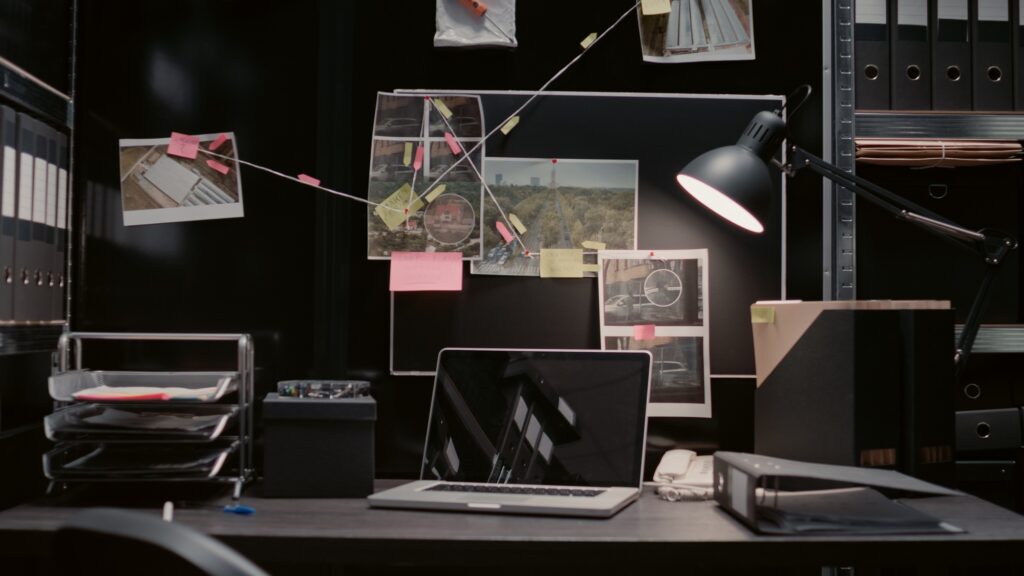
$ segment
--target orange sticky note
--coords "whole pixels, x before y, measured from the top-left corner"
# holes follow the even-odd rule
[[[496,222],[496,227],[500,235],[502,236],[506,243],[513,242],[514,238],[502,221]]]
[[[453,135],[449,132],[445,132],[444,137],[448,145],[451,150],[453,155],[457,155],[461,153],[461,148]]]
[[[227,166],[217,161],[212,159],[207,159],[206,163],[209,167],[220,173],[226,175],[229,171],[231,169]]]
[[[172,132],[170,141],[168,145],[167,153],[171,155],[182,157],[190,159],[196,159],[199,146],[199,141],[198,137],[174,132]]]
[[[209,145],[209,150],[214,151],[227,141],[228,139],[227,135],[222,133]]]
[[[462,254],[457,252],[392,252],[391,257],[390,280],[390,290],[394,292],[399,291],[462,291]]]
[[[415,157],[413,165],[414,171],[418,171],[421,169],[424,155],[424,148],[421,143],[417,148],[415,153]]]
[[[296,178],[305,183],[314,186],[320,186],[320,180],[305,174],[299,174]]]
[[[655,339],[655,332],[656,326],[653,324],[647,324],[643,325],[633,325],[633,339],[639,341],[651,340]]]

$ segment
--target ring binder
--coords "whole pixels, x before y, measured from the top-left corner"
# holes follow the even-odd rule
[[[970,110],[972,106],[972,89],[971,42],[968,0],[932,0],[931,10],[932,72],[932,109],[937,110]]]
[[[928,0],[895,0],[890,4],[893,12],[890,18],[891,40],[891,108],[896,109],[931,109],[931,65],[930,60]]]
[[[856,71],[855,90],[855,105],[858,110],[890,109],[890,74],[889,37],[887,7],[887,0],[858,0],[855,5],[855,67]]]
[[[972,17],[973,39],[973,91],[974,109],[982,111],[1006,111],[1011,109],[1013,104],[1013,80],[1011,35],[1009,16],[1009,0],[977,0],[977,10]]]

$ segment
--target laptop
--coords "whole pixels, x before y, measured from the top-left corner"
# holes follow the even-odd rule
[[[368,496],[370,507],[444,510],[596,517],[611,517],[641,494],[646,434],[646,411],[650,388],[651,354],[643,351],[447,349],[439,354],[421,470],[420,480]]]

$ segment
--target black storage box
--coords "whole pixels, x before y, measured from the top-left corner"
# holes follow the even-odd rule
[[[263,493],[267,497],[365,497],[373,492],[374,468],[374,423],[376,419],[376,401],[370,397],[331,399],[279,397],[277,393],[269,393],[263,403],[265,455]]]
[[[793,302],[753,305],[761,310],[761,318],[754,318],[755,349],[759,385],[755,394],[755,453],[816,463],[893,468],[940,485],[954,484],[954,345],[953,312],[946,303],[918,302],[887,301],[875,302],[842,301],[838,302]]]

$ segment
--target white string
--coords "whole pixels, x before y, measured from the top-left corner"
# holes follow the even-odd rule
[[[373,206],[397,212],[401,212],[401,210],[373,202],[366,199],[351,195],[316,184],[304,181],[296,177],[253,163],[238,158],[222,155],[205,149],[199,148],[199,152],[208,155],[231,161],[273,174],[274,175],[325,191],[331,194],[357,201]]]
[[[610,26],[605,30],[590,44],[586,47],[574,58],[547,81],[519,107],[493,128],[474,146],[468,150],[464,150],[465,156],[455,161],[436,178],[434,182],[425,189],[419,198],[424,197],[454,168],[478,149],[493,135],[510,120],[516,116],[545,91],[551,84],[565,73],[604,37],[620,24],[626,17],[637,9],[641,2],[639,0],[624,13]]]

